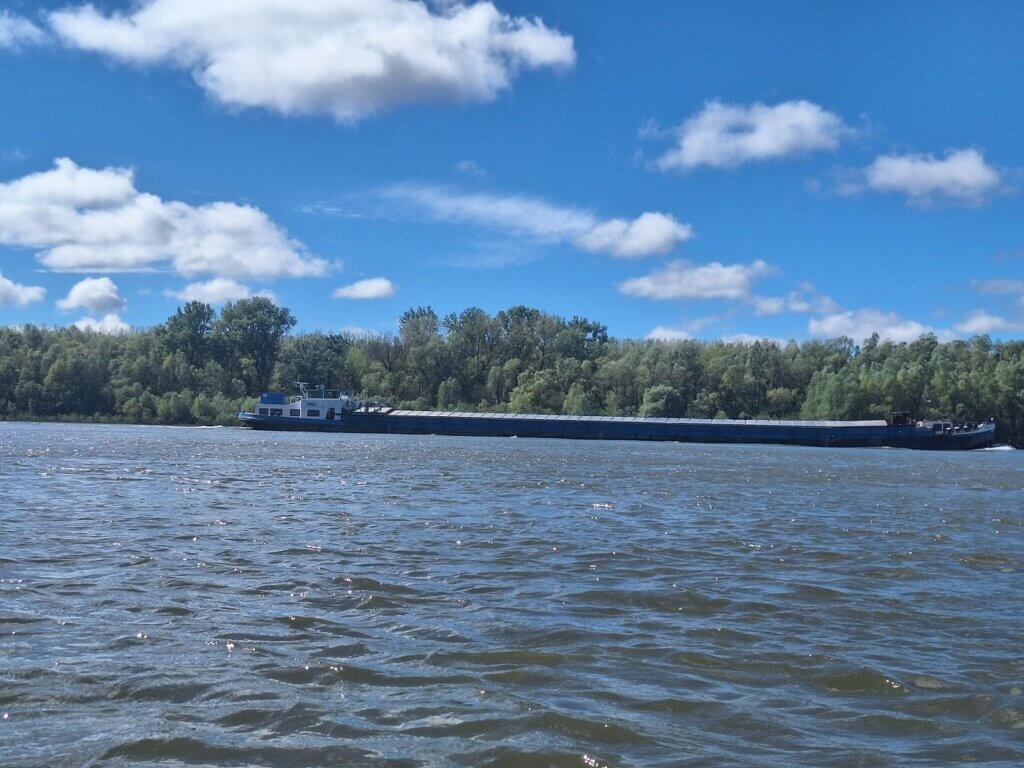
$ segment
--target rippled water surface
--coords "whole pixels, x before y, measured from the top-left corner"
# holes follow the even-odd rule
[[[210,765],[215,766],[880,766],[977,764],[1019,766],[1024,760],[1024,452],[996,451],[948,455],[898,451],[422,437],[267,434],[239,430],[0,424],[0,766]]]

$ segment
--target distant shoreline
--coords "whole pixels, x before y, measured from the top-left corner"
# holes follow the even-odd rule
[[[996,421],[998,441],[1024,448],[1024,341],[993,342],[988,336],[945,342],[928,333],[911,342],[886,342],[876,335],[859,343],[844,337],[781,344],[770,340],[733,342],[615,339],[601,323],[578,317],[568,319],[520,305],[492,314],[475,307],[441,317],[430,307],[415,307],[401,315],[396,333],[361,337],[348,333],[292,333],[296,320],[290,311],[264,297],[229,302],[219,309],[200,302],[189,302],[160,325],[130,333],[110,335],[71,328],[0,328],[0,410],[6,420],[51,422],[191,426],[233,426],[236,414],[250,408],[261,392],[290,391],[296,381],[347,391],[364,401],[389,403],[400,410],[696,419],[879,420],[898,412],[960,424]]]

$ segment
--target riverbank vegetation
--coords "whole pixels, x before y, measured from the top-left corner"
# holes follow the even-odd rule
[[[366,399],[425,409],[628,415],[751,418],[882,418],[896,411],[963,421],[999,420],[999,439],[1024,447],[1024,341],[992,342],[987,336],[943,343],[927,335],[912,343],[884,342],[875,337],[858,344],[848,338],[787,343],[659,342],[611,339],[603,325],[580,318],[568,320],[520,305],[492,315],[475,308],[441,318],[429,308],[410,309],[402,316],[397,334],[378,336],[291,332],[296,322],[291,312],[262,297],[226,304],[219,314],[207,305],[192,301],[157,327],[119,335],[105,335],[69,328],[47,329],[30,326],[0,329],[0,418],[92,420],[174,424],[228,424],[261,390],[290,390],[296,380],[351,390]]]

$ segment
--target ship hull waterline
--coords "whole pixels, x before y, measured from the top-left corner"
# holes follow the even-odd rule
[[[925,450],[969,450],[987,447],[994,443],[995,424],[986,424],[975,430],[938,434],[925,427],[864,424],[836,422],[803,425],[791,422],[621,418],[556,417],[510,414],[462,414],[454,415],[419,413],[412,415],[392,412],[350,412],[331,420],[325,419],[259,415],[246,412],[239,413],[238,420],[243,426],[262,430],[351,433],[356,434],[391,434],[606,440],[652,441],[730,444],[766,444],[820,447],[892,447]]]

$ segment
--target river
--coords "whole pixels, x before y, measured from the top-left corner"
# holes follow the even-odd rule
[[[1024,452],[927,453],[910,451],[470,438],[253,433],[246,430],[6,423],[0,425],[0,760],[2,766],[503,766],[512,767],[1022,765],[1024,756]]]

